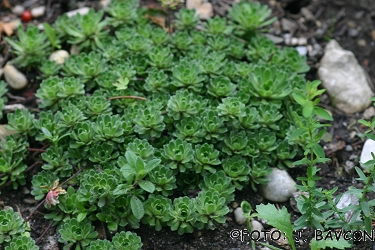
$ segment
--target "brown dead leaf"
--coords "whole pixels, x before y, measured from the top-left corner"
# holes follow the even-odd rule
[[[12,7],[12,6],[8,0],[2,0],[0,6],[3,6],[4,8],[8,8],[8,9]]]
[[[346,144],[345,141],[341,140],[338,141],[329,143],[330,144],[325,145],[324,149],[326,154],[327,155],[329,156],[330,155],[344,148],[345,148]]]
[[[10,22],[0,22],[0,35],[4,32],[7,36],[11,36],[14,32],[15,30],[20,24],[21,23],[19,19],[16,19]]]
[[[172,28],[170,27],[166,27],[166,18],[162,16],[152,16],[147,14],[144,16],[152,21],[152,22],[161,27],[165,30],[170,33],[173,32]]]

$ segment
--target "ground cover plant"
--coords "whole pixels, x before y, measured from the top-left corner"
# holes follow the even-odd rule
[[[234,198],[234,191],[249,185],[256,191],[257,185],[267,183],[266,176],[274,166],[281,168],[294,167],[293,161],[310,155],[324,160],[321,148],[318,143],[322,134],[316,115],[329,119],[325,111],[316,107],[317,82],[306,82],[304,75],[308,70],[305,60],[292,48],[280,49],[262,35],[263,28],[271,23],[270,12],[266,7],[252,3],[240,3],[231,10],[228,19],[216,17],[205,22],[203,30],[197,28],[198,18],[193,10],[183,9],[176,14],[175,32],[171,34],[151,23],[144,15],[147,10],[139,9],[136,1],[113,1],[104,12],[91,10],[87,15],[70,18],[62,16],[42,33],[31,24],[26,31],[19,30],[18,38],[8,40],[16,57],[12,63],[21,68],[38,68],[42,81],[36,95],[42,112],[34,114],[19,110],[8,115],[9,128],[18,132],[2,144],[1,185],[11,184],[14,189],[25,184],[25,165],[22,160],[27,156],[28,141],[37,140],[47,149],[40,155],[43,161],[42,170],[32,178],[32,194],[41,201],[49,212],[45,217],[53,221],[61,236],[60,241],[67,249],[73,246],[77,249],[138,249],[142,246],[141,239],[130,231],[144,222],[157,230],[166,227],[181,234],[204,228],[215,229],[218,223],[223,223],[229,210],[227,206]],[[33,245],[33,241],[24,238],[26,225],[18,223],[15,213],[3,214],[15,222],[16,229],[3,229],[6,247]],[[79,55],[73,55],[61,65],[46,59],[51,51],[77,44]],[[107,240],[98,239],[95,227],[102,223],[110,235]],[[310,173],[316,173],[314,158],[304,158],[311,159]],[[314,217],[313,211],[307,211],[309,219]],[[307,182],[311,183],[314,174],[309,174]],[[365,215],[371,218],[371,212]]]

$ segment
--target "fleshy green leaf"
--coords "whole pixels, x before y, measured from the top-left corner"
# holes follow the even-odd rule
[[[133,214],[137,219],[141,219],[144,215],[144,207],[142,202],[136,196],[132,196],[130,203],[131,203],[131,209]]]

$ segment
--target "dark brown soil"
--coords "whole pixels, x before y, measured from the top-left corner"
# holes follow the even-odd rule
[[[375,83],[375,0],[278,0],[261,0],[260,2],[270,5],[278,19],[285,18],[294,22],[297,26],[292,35],[296,37],[306,37],[310,45],[317,43],[323,47],[331,39],[336,39],[344,49],[353,51],[359,62],[368,74],[373,83]],[[329,163],[321,166],[319,186],[328,189],[339,187],[338,193],[345,192],[349,186],[363,187],[354,179],[358,177],[353,173],[348,173],[344,170],[345,162],[350,159],[357,165],[363,142],[359,136],[350,137],[353,131],[360,133],[365,129],[355,122],[362,117],[362,113],[348,116],[333,108],[328,98],[322,98],[322,105],[331,110],[334,116],[334,121],[328,130],[334,139],[326,145],[329,147],[351,145],[354,151],[346,151],[345,147],[337,150],[327,150],[327,155],[332,159]],[[203,230],[181,236],[167,228],[157,232],[143,225],[140,229],[134,230],[142,239],[144,249],[199,249],[229,249],[233,250],[242,249],[251,249],[249,238],[245,236],[244,241],[230,238],[230,231],[235,230],[244,230],[245,226],[240,226],[234,221],[233,213],[229,213],[226,224],[220,225],[215,231]],[[34,198],[21,187],[18,191],[6,189],[2,190],[0,201],[4,204],[20,211],[24,219],[37,204],[24,202]],[[47,16],[34,21],[35,23],[44,22],[52,22],[60,14],[74,8],[83,3],[87,6],[97,6],[98,1],[39,0],[34,2],[48,6]],[[50,223],[43,218],[43,209],[39,209],[30,222],[32,238],[37,239],[43,233]],[[236,193],[236,203],[239,204],[246,199],[254,208],[257,204],[269,202],[257,193],[248,188]],[[299,250],[310,249],[309,243],[314,234],[313,230],[304,230],[301,236],[301,242],[297,244]],[[233,2],[228,0],[212,0],[216,14],[226,15],[227,7]],[[312,57],[308,57],[308,61],[311,67],[308,78],[314,79],[317,67],[322,54]],[[352,249],[374,249],[374,242],[356,242]],[[290,202],[275,204],[279,207],[285,206],[292,215],[293,222],[301,215],[292,209]],[[0,4],[0,21],[11,17],[11,11]],[[298,168],[288,170],[293,178],[306,175],[306,169]],[[57,234],[52,227],[38,243],[42,250],[48,236]],[[311,20],[307,20],[302,14],[301,8],[307,8],[313,16]],[[38,84],[34,84],[31,88],[20,93],[16,92],[12,94],[27,96]],[[5,64],[1,57],[9,58],[4,48],[0,54],[0,65]],[[26,1],[10,0],[10,5],[22,4]],[[34,100],[31,95],[30,102],[24,102],[23,105],[33,105]],[[144,5],[156,4],[156,1],[143,1]],[[0,42],[0,49],[5,47],[3,38]],[[30,181],[25,188],[31,190]],[[17,103],[17,101],[10,98],[10,102]],[[260,250],[261,245],[256,243]],[[353,30],[357,30],[357,35]],[[316,34],[322,31],[320,35]],[[34,75],[29,72],[30,76]]]

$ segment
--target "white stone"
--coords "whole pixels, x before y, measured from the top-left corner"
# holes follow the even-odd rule
[[[12,11],[15,15],[19,15],[20,16],[25,10],[25,8],[21,5],[17,5],[13,7]]]
[[[374,94],[369,86],[367,78],[363,69],[358,63],[354,55],[351,51],[343,50],[335,40],[331,40],[327,45],[325,49],[325,53],[320,63],[320,67],[318,70],[318,75],[324,87],[330,96],[334,106],[348,114],[360,112],[367,108],[371,103],[370,99]]]
[[[69,53],[67,51],[63,50],[58,50],[52,53],[51,54],[49,58],[50,61],[54,61],[58,64],[63,64],[65,60],[65,59],[69,57]]]
[[[17,70],[13,65],[7,64],[4,68],[4,76],[7,83],[11,88],[16,89],[20,89],[24,88],[27,84],[28,82],[24,74]]]
[[[338,202],[336,206],[337,206],[338,209],[342,209],[347,207],[350,205],[357,205],[359,204],[359,200],[354,194],[350,194],[344,193],[343,195]],[[353,210],[349,210],[345,215],[345,219],[348,221],[350,221],[351,217],[352,217],[354,212]],[[360,217],[359,215],[356,219],[357,221],[362,219]],[[337,213],[335,213],[335,216],[338,217]]]
[[[32,8],[30,11],[33,17],[36,18],[43,16],[45,14],[46,8],[45,6],[37,6],[39,7]]]
[[[307,44],[307,38],[303,37],[299,37],[301,38],[298,38],[298,45],[302,46]]]
[[[291,45],[294,46],[298,44],[298,38],[294,37],[292,37],[291,40]]]
[[[100,5],[103,9],[104,8],[108,7],[111,2],[111,0],[100,0]]]
[[[241,207],[237,207],[234,211],[234,217],[236,222],[240,225],[245,224],[247,219],[246,218],[243,214],[242,208]]]
[[[205,20],[206,20],[213,16],[213,7],[211,3],[206,1],[198,0],[187,0],[186,3],[186,8],[189,9],[195,9],[197,14],[199,15],[200,19]]]
[[[301,56],[306,56],[308,51],[308,48],[305,46],[299,46],[295,47],[295,48]]]
[[[367,139],[364,144],[360,157],[360,162],[362,167],[363,167],[363,163],[367,163],[366,162],[373,159],[371,153],[374,153],[375,155],[375,141],[370,139]]]
[[[91,9],[87,7],[83,7],[81,8],[67,12],[66,13],[67,16],[70,17],[71,17],[78,14],[82,15],[86,15],[89,11]]]
[[[273,168],[273,170],[270,175],[267,176],[268,180],[269,180],[268,184],[260,186],[260,190],[263,196],[267,199],[274,202],[283,202],[287,201],[291,196],[292,198],[293,193],[296,192],[295,182],[285,170],[281,170],[276,168]]]
[[[20,104],[11,104],[9,105],[5,105],[3,109],[3,111],[12,112],[13,112],[18,109],[26,109],[26,107],[24,105]]]
[[[291,34],[287,33],[283,35],[284,37],[284,41],[286,45],[291,45]]]
[[[254,231],[258,232],[262,232],[264,229],[263,225],[259,222],[256,220],[251,220],[251,225],[253,233]],[[259,238],[263,239],[264,238],[264,234],[259,235],[262,236]]]

